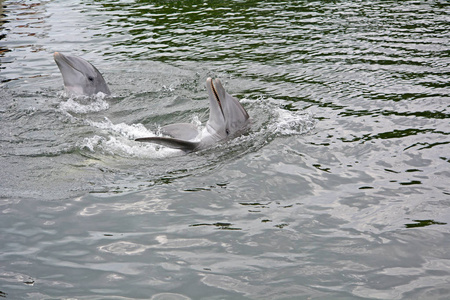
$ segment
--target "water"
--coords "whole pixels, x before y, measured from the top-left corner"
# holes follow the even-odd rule
[[[108,1],[56,0],[52,1],[2,1],[0,53],[0,165],[0,297],[8,299],[448,299],[450,295],[450,233],[449,144],[450,18],[448,1],[338,1]],[[192,122],[203,127],[208,116],[205,78],[220,77],[227,91],[240,99],[252,118],[252,130],[243,136],[202,151],[186,155],[178,151],[132,141],[136,137],[157,134],[159,126],[177,122]],[[54,51],[81,56],[101,70],[113,93],[111,97],[72,98],[64,94],[61,76],[51,56]]]

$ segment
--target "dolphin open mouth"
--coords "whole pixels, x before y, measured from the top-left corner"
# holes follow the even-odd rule
[[[214,85],[214,80],[210,78],[209,79],[212,91],[216,100],[218,104],[222,114],[224,117],[225,119],[224,111],[223,113],[222,102],[221,104],[220,98],[216,89]]]

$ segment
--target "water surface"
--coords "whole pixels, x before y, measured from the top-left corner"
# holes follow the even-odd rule
[[[0,166],[0,297],[8,299],[412,299],[447,299],[450,295],[450,242],[449,135],[450,21],[447,1],[343,1],[104,1],[2,1],[0,44]],[[135,143],[133,138],[157,133],[160,126],[176,122],[192,122],[203,127],[208,117],[207,93],[204,84],[207,77],[220,77],[227,91],[239,99],[252,117],[252,129],[244,135],[211,148],[189,154],[149,144]],[[103,74],[113,93],[110,97],[74,98],[64,93],[61,75],[51,56],[54,51],[81,56],[95,65]]]

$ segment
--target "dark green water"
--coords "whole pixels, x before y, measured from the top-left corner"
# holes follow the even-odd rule
[[[450,295],[450,193],[449,184],[450,6],[448,1],[272,1],[2,1],[0,48],[0,256],[0,298],[13,299],[448,299]],[[158,131],[158,126],[179,122],[205,123],[208,116],[205,78],[220,77],[227,91],[241,100],[252,119],[251,131],[243,136],[187,156],[174,150],[134,142],[133,138]],[[94,64],[103,74],[113,93],[110,98],[72,99],[63,93],[62,78],[52,57],[54,51],[81,56]]]

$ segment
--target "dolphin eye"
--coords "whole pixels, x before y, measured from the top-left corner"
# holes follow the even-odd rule
[[[91,75],[90,77],[89,75],[88,80],[92,82],[93,80],[94,82],[94,79]]]
[[[228,127],[225,131],[228,136],[229,134],[229,130]]]

